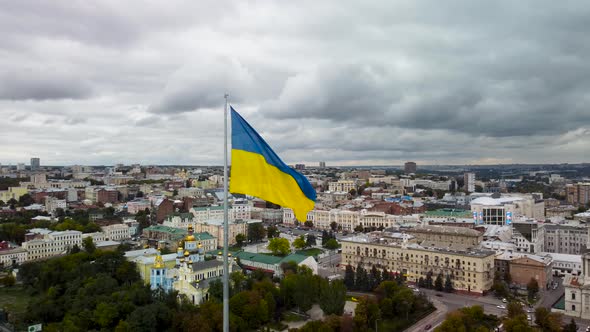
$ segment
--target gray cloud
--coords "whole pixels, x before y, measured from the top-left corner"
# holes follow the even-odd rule
[[[230,92],[230,101],[289,163],[325,160],[332,164],[394,164],[410,159],[425,163],[526,162],[584,162],[590,142],[590,63],[590,39],[590,5],[582,1],[564,4],[547,1],[498,1],[486,3],[454,0],[439,4],[420,0],[402,3],[375,1],[356,3],[301,1],[296,3],[215,1],[173,1],[167,4],[107,0],[66,4],[26,1],[0,3],[0,117],[9,120],[0,123],[0,163],[27,161],[34,153],[47,163],[113,163],[118,162],[216,164],[221,163],[223,93]]]

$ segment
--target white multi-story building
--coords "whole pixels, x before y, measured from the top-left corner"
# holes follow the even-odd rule
[[[145,211],[146,207],[148,210],[151,206],[151,205],[150,201],[145,199],[135,199],[135,200],[127,202],[126,204],[127,208],[127,212],[130,214],[136,214],[140,211]]]
[[[466,192],[475,192],[475,173],[465,173],[464,176],[464,187]]]
[[[580,255],[586,249],[586,245],[588,241],[588,227],[583,226],[548,224],[544,224],[543,227],[545,229],[544,236],[544,248],[546,252],[553,253]]]
[[[513,236],[512,240],[515,244],[518,252],[537,253],[545,251],[544,245],[545,241],[545,228],[539,223],[533,220],[523,220],[521,221],[517,221],[512,224],[513,232]]]
[[[70,230],[66,231],[45,233],[44,237],[23,242],[22,247],[27,250],[29,260],[41,259],[57,255],[64,254],[75,245],[81,246],[82,242],[82,232]]]
[[[338,228],[345,231],[352,231],[358,226],[365,228],[387,228],[398,225],[415,224],[419,221],[419,217],[415,215],[406,216],[386,214],[382,212],[371,212],[366,210],[354,211],[335,209],[331,210],[312,210],[307,215],[307,220],[312,221],[315,228],[324,229],[330,229],[333,222],[335,222]],[[293,225],[295,224],[296,219],[292,210],[288,208],[283,208],[283,223]]]
[[[16,264],[21,264],[27,261],[28,257],[27,252],[28,251],[21,247],[10,247],[6,249],[0,250],[0,267],[12,266]]]
[[[564,276],[568,274],[580,275],[582,271],[582,259],[581,255],[575,255],[545,252],[539,254],[542,256],[551,256],[553,259],[553,264],[552,268],[554,276]]]
[[[131,237],[130,234],[129,228],[127,225],[123,224],[114,224],[112,225],[100,227],[105,234],[106,238],[106,240],[117,241],[128,239]]]
[[[48,196],[46,197],[45,198],[45,208],[47,212],[51,213],[55,212],[58,208],[65,210],[67,208],[67,204],[66,200],[61,200],[54,197]]]
[[[498,225],[509,224],[515,219],[525,217],[535,219],[544,219],[544,201],[538,198],[534,195],[527,194],[515,195],[504,195],[494,194],[477,198],[471,201],[471,210],[475,217],[477,217],[478,223],[489,224],[494,224]]]
[[[356,189],[356,185],[355,181],[351,180],[340,180],[338,181],[329,183],[329,191],[334,192],[350,192],[352,189]]]
[[[209,220],[218,219],[223,219],[224,215],[223,206],[209,206],[207,207],[194,207],[190,209],[190,213],[192,213],[194,217],[194,222],[204,222]],[[247,204],[234,204],[228,211],[229,220],[235,220],[242,219],[244,220],[251,219],[251,213],[252,207]]]
[[[91,237],[92,238],[94,243],[96,243],[106,241],[106,236],[104,232],[96,232],[92,233],[86,233],[82,235],[82,239],[89,237]]]
[[[200,197],[204,195],[204,190],[201,188],[195,187],[192,187],[188,188],[182,188],[178,189],[178,194],[177,196],[179,199],[185,197]]]
[[[452,182],[451,180],[443,181],[434,181],[426,179],[415,179],[410,182],[411,186],[415,186],[419,185],[428,188],[435,190],[442,190],[446,191],[450,189]]]

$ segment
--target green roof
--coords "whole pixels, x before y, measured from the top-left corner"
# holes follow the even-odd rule
[[[159,232],[164,232],[176,235],[183,235],[183,236],[187,234],[187,230],[185,229],[170,227],[161,225],[157,225],[155,226],[151,226],[144,229],[145,230]]]
[[[427,211],[423,214],[428,217],[428,216],[435,217],[435,216],[440,217],[456,217],[469,218],[472,216],[471,211],[462,209],[444,208],[442,209]]]
[[[309,256],[304,255],[295,253],[296,254],[291,254],[285,257],[281,260],[281,263],[286,262],[293,261],[298,264],[309,257]]]
[[[240,252],[235,255],[242,260],[247,260],[270,265],[279,265],[282,263],[292,261],[298,264],[309,257],[304,255],[298,254],[291,254],[285,257],[274,256],[267,254],[262,254],[247,252]]]
[[[192,234],[194,235],[196,239],[205,240],[210,240],[215,238],[210,234],[206,232],[202,232],[200,233],[196,233]]]
[[[237,253],[236,257],[238,257],[242,260],[247,260],[265,264],[273,265],[278,264],[284,259],[281,257],[275,256],[262,254],[247,252],[242,251],[242,252]],[[290,256],[285,257],[286,258]]]

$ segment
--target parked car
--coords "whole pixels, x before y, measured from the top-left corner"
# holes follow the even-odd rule
[[[428,324],[426,325],[424,330],[426,331],[431,329],[432,327],[432,325],[430,324]]]
[[[497,308],[502,309],[506,309],[506,306],[502,305],[498,305]]]

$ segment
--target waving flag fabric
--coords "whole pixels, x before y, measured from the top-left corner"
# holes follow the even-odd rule
[[[316,198],[316,193],[306,177],[295,171],[284,163],[254,129],[231,107],[232,148],[231,153],[231,163],[230,192],[254,196],[281,206],[291,208],[298,220],[304,222],[309,211],[313,209]]]

